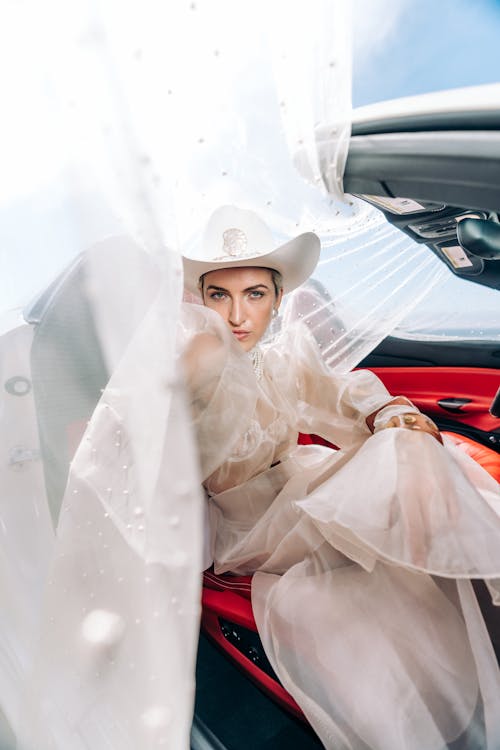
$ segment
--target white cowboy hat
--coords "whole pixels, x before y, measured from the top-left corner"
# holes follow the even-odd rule
[[[320,252],[320,241],[316,234],[310,232],[304,233],[277,247],[269,228],[254,212],[231,206],[223,206],[213,213],[204,232],[201,253],[198,257],[183,256],[185,289],[196,294],[199,293],[199,280],[204,274],[214,270],[237,267],[263,267],[276,270],[282,275],[284,292],[290,292],[309,278],[317,264]]]

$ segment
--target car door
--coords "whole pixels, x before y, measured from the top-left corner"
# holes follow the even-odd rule
[[[433,342],[409,340],[392,335],[386,339],[363,360],[360,366],[372,369],[384,383],[391,393],[405,395],[413,401],[417,407],[430,416],[442,430],[452,431],[472,439],[496,451],[500,450],[500,419],[489,412],[500,385],[500,372],[498,368],[500,353],[500,342]]]

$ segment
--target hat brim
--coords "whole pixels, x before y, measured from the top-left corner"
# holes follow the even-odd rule
[[[199,279],[205,274],[211,271],[230,268],[247,267],[254,267],[274,269],[282,275],[284,292],[288,293],[302,284],[311,276],[318,262],[320,253],[320,241],[317,235],[311,232],[307,232],[300,235],[267,253],[256,256],[245,257],[236,259],[231,257],[217,261],[193,259],[183,256],[184,278],[185,289],[195,294],[199,294]]]

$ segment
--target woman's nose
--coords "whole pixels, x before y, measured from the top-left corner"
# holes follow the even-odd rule
[[[244,319],[244,312],[243,305],[242,301],[237,299],[233,299],[231,305],[229,317],[229,321],[231,325],[236,326],[241,325]]]

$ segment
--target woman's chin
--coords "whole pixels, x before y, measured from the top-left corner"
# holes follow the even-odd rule
[[[233,332],[233,335],[245,352],[246,351],[250,351],[254,346],[256,342],[254,337],[250,333],[240,334]]]

